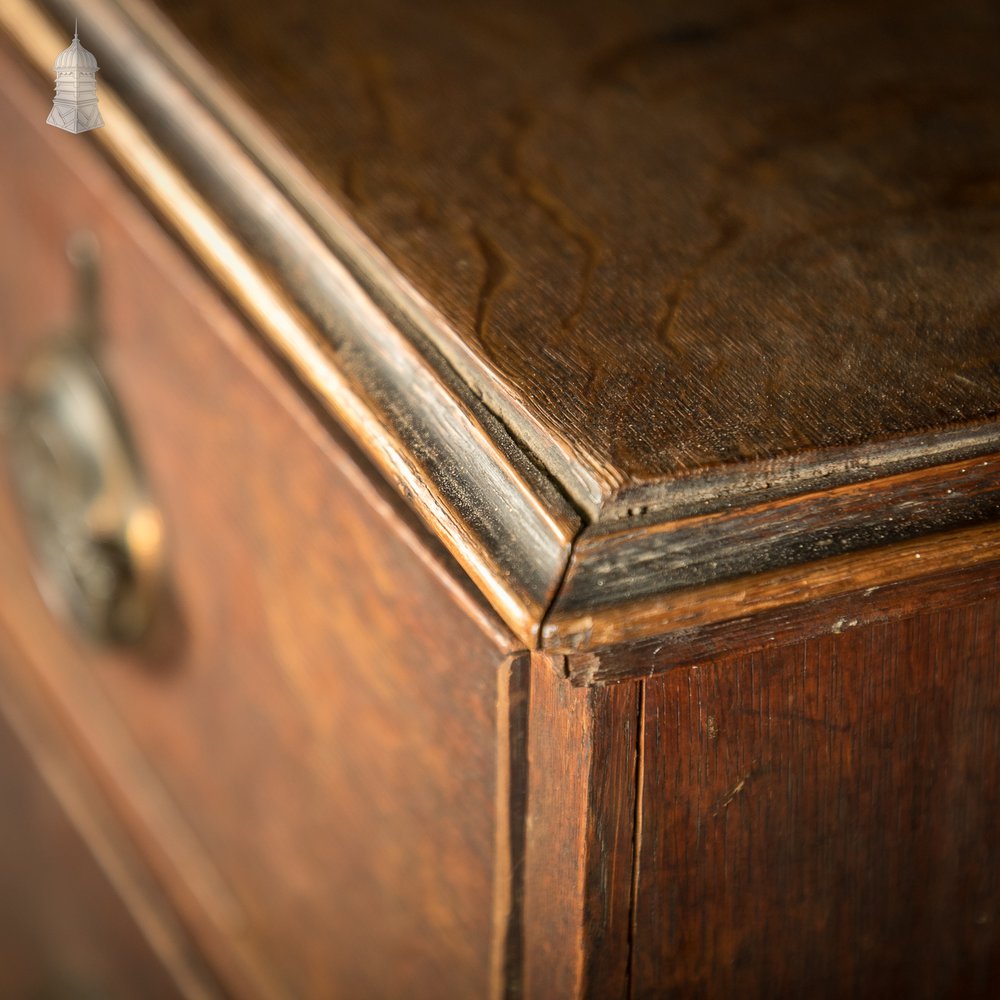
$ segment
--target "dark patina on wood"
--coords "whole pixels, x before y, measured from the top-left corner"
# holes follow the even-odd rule
[[[935,538],[922,554],[932,572],[896,579],[879,575],[857,561],[846,569],[850,582],[838,583],[827,596],[819,586],[814,593],[805,585],[797,595],[759,608],[743,608],[738,597],[730,600],[731,614],[716,618],[699,613],[718,602],[725,604],[725,598],[718,594],[706,595],[705,603],[679,608],[672,630],[655,637],[623,642],[564,657],[565,675],[577,685],[601,684],[652,676],[680,667],[693,667],[729,656],[788,644],[802,639],[845,632],[911,617],[926,606],[953,607],[974,602],[980,595],[1000,590],[1000,534],[993,532],[990,538],[982,540],[980,554],[991,561],[977,562],[972,545],[959,548],[956,561],[936,549],[943,541]],[[945,571],[942,563],[952,564]]]
[[[568,997],[597,998],[627,996],[633,890],[635,797],[639,748],[638,735],[641,708],[638,683],[580,689],[566,684],[559,667],[560,657],[532,656],[526,751],[528,767],[526,823],[528,835],[524,859],[523,972],[518,984],[528,1000]]]
[[[626,619],[628,605],[652,596],[655,601],[673,592],[787,567],[912,540],[950,527],[990,523],[1000,516],[1000,456],[993,454],[885,478],[807,493],[785,499],[658,522],[648,518],[584,532],[577,540],[564,580],[541,633],[543,646],[555,648],[587,647],[593,637],[579,627],[580,618]]]
[[[568,22],[559,4],[316,6],[298,2],[246,10],[224,0],[204,3],[95,0],[90,31],[107,79],[279,295],[308,350],[282,342],[277,349],[430,526],[514,631],[532,645],[547,614],[549,649],[580,648],[580,635],[551,631],[566,617],[613,618],[630,605],[708,580],[734,578],[994,516],[988,496],[955,495],[948,463],[997,451],[1000,234],[996,190],[1000,82],[993,70],[998,14],[979,0],[948,5],[702,5],[695,17],[651,3],[575,6]],[[269,312],[251,309],[230,270],[222,281],[269,338]],[[159,182],[98,134],[147,193]],[[774,503],[789,528],[772,537],[759,511]],[[212,271],[224,266],[181,224],[180,233]],[[677,544],[699,517],[716,524],[691,547]],[[853,486],[867,514],[839,502]],[[919,480],[919,516],[914,516],[910,472]],[[831,492],[818,522],[813,497]],[[45,0],[65,22],[71,5]]]
[[[32,650],[53,699],[183,915],[238,993],[591,996],[949,993],[989,996],[997,974],[997,695],[996,350],[992,182],[968,177],[944,195],[931,182],[959,155],[992,148],[990,82],[976,57],[958,75],[976,94],[940,89],[963,38],[985,46],[996,19],[970,0],[935,14],[894,7],[701,7],[698,24],[637,4],[612,21],[602,7],[407,8],[390,2],[350,11],[313,77],[269,34],[298,20],[300,55],[332,16],[292,5],[266,14],[217,5],[176,8],[247,61],[232,79],[265,113],[333,199],[321,214],[306,182],[242,126],[166,36],[146,37],[149,14],[134,0],[94,1],[122,95],[209,204],[226,231],[317,353],[275,350],[299,381],[258,348],[276,334],[229,273],[223,287],[260,329],[240,325],[83,145],[61,158],[19,82],[0,106],[22,149],[47,147],[4,171],[26,198],[1,202],[23,245],[2,245],[17,341],[62,312],[54,248],[78,225],[97,227],[123,281],[108,298],[115,331],[109,359],[168,501],[186,629],[171,672],[73,647],[26,584],[29,560],[13,529],[0,531],[0,582],[18,643]],[[442,111],[426,147],[359,154],[344,169],[314,160],[289,123],[308,122],[339,72],[338,45],[354,56],[377,37],[388,55],[360,69],[389,131]],[[218,281],[222,260],[208,257],[161,161],[131,155],[125,129],[97,137]],[[512,637],[326,419],[334,413],[518,632]],[[614,137],[654,143],[636,124],[661,104],[672,108],[675,193],[642,155],[623,164]],[[447,171],[501,120],[501,181],[475,201],[486,168],[474,159],[459,183]],[[667,292],[627,252],[664,204],[656,267],[675,268]],[[426,86],[456,79],[497,88],[475,122],[465,93],[453,94],[455,121]],[[472,217],[468,275],[448,272],[449,238]],[[534,119],[496,109],[520,85],[545,112]],[[422,82],[417,69],[433,53],[462,57]],[[411,85],[399,118],[391,84],[408,65]],[[878,86],[863,23],[887,54]],[[580,57],[584,82],[544,89]],[[423,200],[425,219],[409,217],[401,179]],[[922,175],[915,165],[944,136],[950,144]],[[722,99],[748,113],[725,135]],[[626,198],[609,181],[648,169]],[[526,654],[546,611],[544,640],[555,652]],[[600,242],[574,215],[603,212]],[[658,303],[654,338],[633,320]],[[157,774],[170,808],[148,809]],[[0,490],[0,526],[16,520]],[[327,123],[357,112],[332,102]]]
[[[47,94],[31,86],[0,50],[0,130],[19,154],[3,162],[3,177],[19,198],[0,197],[0,230],[23,238],[0,241],[0,395],[12,384],[21,365],[71,314],[71,274],[62,253],[70,232],[90,229],[98,239],[103,260],[101,360],[146,467],[167,528],[171,590],[179,596],[169,649],[107,649],[87,644],[52,616],[31,580],[33,561],[6,478],[0,474],[0,632],[25,651],[24,672],[36,677],[76,746],[81,769],[94,773],[155,877],[233,996],[244,998],[303,996],[496,996],[501,965],[496,930],[507,896],[504,842],[511,839],[501,729],[508,724],[499,681],[519,644],[441,554],[393,491],[363,467],[291,387],[258,341],[90,145],[44,124]]]
[[[1000,736],[995,720],[1000,709],[1000,605],[995,594],[965,607],[930,611],[899,621],[720,660],[646,681],[641,841],[631,997],[641,1000],[663,997],[921,997],[993,995],[1000,966],[996,920],[1000,907],[1000,873],[995,846],[1000,830],[996,767]]]
[[[1000,254],[997,164],[1000,157],[999,13],[988,0],[949,3],[768,3],[733,0],[696,5],[502,2],[417,5],[396,0],[368,4],[292,2],[248,7],[230,0],[159,0],[158,5],[438,313],[437,343],[593,517],[623,514],[630,507],[670,504],[676,479],[698,469],[771,463],[771,479],[790,478],[815,449],[857,446],[997,415],[1000,384],[997,356]]]

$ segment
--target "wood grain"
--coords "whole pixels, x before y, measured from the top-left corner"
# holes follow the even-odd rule
[[[333,240],[264,163],[252,186],[223,191],[231,164],[261,166],[235,139],[201,196],[183,183],[188,134],[150,113],[160,151],[123,115],[132,144],[107,145],[151,172],[170,223],[217,252],[199,260],[232,293],[247,272],[244,306],[274,349],[276,315],[314,354],[295,373],[321,400],[310,400],[96,156],[92,144],[43,128],[44,97],[3,67],[4,178],[18,197],[1,199],[2,384],[72,308],[59,247],[73,228],[95,229],[105,253],[107,339],[101,351],[164,509],[171,544],[172,633],[133,653],[90,649],[55,624],[29,583],[31,564],[7,490],[0,489],[0,607],[41,688],[228,985],[241,996],[578,996],[956,993],[984,995],[1000,967],[993,925],[1000,899],[994,720],[999,704],[995,524],[933,537],[937,528],[995,518],[995,459],[949,468],[947,460],[993,446],[998,388],[995,194],[996,84],[986,52],[997,16],[969,0],[934,14],[929,8],[704,7],[696,24],[639,3],[616,17],[584,4],[571,21],[557,5],[300,7],[243,13],[217,2],[168,8],[320,180],[353,227]],[[589,656],[518,655],[549,603],[578,520],[534,459],[593,517],[544,641]],[[140,48],[116,80],[138,111],[172,75]],[[470,439],[523,504],[509,509],[461,465]],[[327,416],[377,431],[378,470],[404,469],[389,489]],[[425,399],[435,435],[409,437],[398,468],[392,449],[415,424],[394,391]],[[551,547],[521,575],[496,557],[540,539]],[[378,129],[356,149],[357,78]],[[444,547],[397,502],[412,482],[425,491],[415,504]],[[121,47],[138,38],[110,20],[94,34]],[[783,643],[725,658],[733,644],[763,644],[777,621]],[[349,343],[330,334],[353,317],[345,301],[366,310]],[[516,639],[487,607],[452,555],[519,632]],[[889,530],[889,494],[911,520]],[[641,645],[608,656],[602,645],[638,639]],[[802,567],[824,545],[839,555]],[[274,231],[256,229],[276,206]]]
[[[529,720],[527,745],[528,771],[524,889],[524,942],[523,997],[541,999],[622,997],[627,993],[639,709],[637,684],[583,690],[571,687],[558,667],[558,659],[536,654],[531,661]]]
[[[574,684],[587,685],[650,677],[675,668],[695,666],[737,653],[747,653],[909,617],[929,606],[945,608],[972,603],[983,595],[1000,591],[1000,561],[995,560],[939,571],[889,583],[867,585],[860,573],[851,589],[828,596],[766,608],[744,616],[683,627],[651,639],[596,649],[588,653],[567,655],[564,661],[567,675]],[[932,563],[936,554],[931,546],[925,553]]]
[[[13,690],[14,652],[4,636],[0,635],[0,792],[4,808],[0,814],[0,993],[6,997],[99,997],[122,1000],[141,995],[152,1000],[207,1000],[221,995],[190,942],[169,922],[158,919],[164,906],[148,876],[137,878],[130,888],[142,898],[142,903],[159,911],[153,921],[154,947],[134,914],[67,811],[57,788],[71,782],[74,800],[87,798],[87,784],[59,755],[68,749],[48,730],[33,725]],[[110,841],[118,874],[135,864],[135,851],[119,836]],[[163,956],[164,944],[168,951],[179,943],[178,953]],[[40,751],[44,764],[28,755],[30,751]]]
[[[773,263],[766,241],[744,247],[751,263],[725,269],[725,276],[749,282],[734,359],[716,358],[693,390],[665,380],[662,400],[642,387],[651,367],[641,329],[604,360],[608,331],[574,326],[541,350],[532,377],[579,336],[596,352],[582,388],[570,377],[535,386],[519,396],[497,363],[484,366],[474,344],[450,325],[445,307],[393,264],[388,230],[365,234],[361,208],[337,203],[333,189],[298,146],[283,143],[203,64],[163,17],[138,0],[118,6],[95,0],[92,31],[99,57],[120,73],[111,77],[161,148],[157,150],[124,112],[102,141],[169,219],[308,388],[347,427],[381,471],[411,503],[526,645],[535,645],[540,621],[620,619],[636,601],[706,580],[757,572],[993,516],[989,472],[955,489],[953,462],[996,450],[1000,435],[991,406],[952,411],[917,392],[913,379],[956,402],[966,390],[991,394],[990,325],[971,328],[942,297],[933,338],[861,303],[858,314],[880,316],[885,329],[839,321],[836,330],[810,330],[787,302],[780,326],[745,271]],[[624,439],[648,426],[634,406],[692,421],[705,442],[718,444],[719,413],[683,413],[693,391],[711,393],[713,406],[746,390],[762,394],[760,416],[795,431],[802,440],[717,452],[648,476],[605,465],[596,474],[584,453],[601,417],[572,412],[577,389],[593,404],[613,361],[638,367],[606,401],[621,411]],[[485,326],[497,299],[516,282],[482,226],[471,223],[473,241],[488,265],[489,302],[479,299],[477,324]],[[979,373],[955,375],[959,389],[942,384],[936,337],[966,358],[980,357]],[[793,393],[774,375],[760,379],[741,352],[745,347],[806,374]],[[826,435],[848,411],[842,399],[826,399],[810,380],[820,359],[827,389],[851,393],[857,425],[851,439]],[[989,216],[989,198],[958,213],[941,207],[951,240]],[[874,388],[865,396],[853,382],[863,366],[826,364],[826,342],[865,359]],[[952,286],[936,272],[950,260],[939,241],[922,257],[939,298]],[[800,207],[798,165],[789,178],[770,163],[774,192]],[[837,30],[869,28],[888,46],[886,24],[855,10]],[[825,13],[803,8],[800,43],[816,44]],[[370,9],[372,41],[394,56],[392,31],[382,38],[381,7]],[[666,219],[676,208],[674,187],[645,192]],[[867,244],[834,256],[859,273],[869,266]],[[737,405],[727,434],[761,431]],[[914,421],[895,423],[897,386],[904,386]],[[823,307],[822,323],[857,301],[834,281],[844,300]],[[782,35],[780,20],[765,18],[747,37]],[[662,458],[686,432],[672,427],[657,443]],[[594,524],[584,528],[558,491],[569,493]],[[586,127],[598,127],[600,117],[588,84]],[[565,412],[573,423],[573,439],[550,424]],[[698,335],[707,342],[731,334],[708,323]],[[610,185],[586,193],[618,207]],[[777,130],[774,154],[800,141]],[[573,633],[545,646],[565,649],[584,640]],[[649,289],[634,280],[620,288],[641,298]],[[928,142],[923,122],[912,123],[915,143]],[[509,12],[533,28],[536,10]],[[796,407],[834,405],[820,417]],[[545,247],[537,241],[522,248],[527,259]],[[478,32],[458,16],[451,30]],[[616,30],[597,17],[586,30]],[[39,65],[46,64],[36,39],[29,44]],[[17,27],[31,5],[18,0]],[[217,29],[226,21],[221,6],[213,9]],[[900,45],[917,46],[915,27]],[[488,213],[493,187],[477,209]],[[713,304],[738,295],[721,289]],[[572,550],[563,590],[555,593]],[[309,107],[313,89],[294,106]],[[925,246],[918,232],[906,247]],[[781,73],[803,70],[794,59]],[[614,439],[612,452],[633,447]],[[912,52],[899,65],[911,73]],[[779,98],[764,86],[760,100]],[[608,170],[622,166],[609,152]],[[719,123],[703,121],[706,136]]]
[[[800,610],[813,606],[834,607],[838,597],[850,604],[860,591],[862,599],[887,587],[965,568],[983,567],[995,561],[1000,547],[1000,525],[990,523],[970,528],[927,535],[913,541],[900,542],[877,549],[821,559],[809,563],[670,592],[603,609],[568,615],[551,614],[542,631],[544,648],[601,655],[603,649],[624,644],[652,644],[658,640],[669,643],[697,633],[730,622],[735,624],[734,641],[738,643],[739,623],[758,621],[766,630],[768,621],[793,620]]]
[[[327,236],[362,266],[384,254],[426,307],[437,346],[592,517],[670,502],[675,485],[692,471],[711,469],[756,484],[796,480],[819,448],[833,453],[811,471],[814,485],[851,471],[871,444],[997,417],[1000,400],[997,336],[1000,235],[995,164],[1000,154],[1000,83],[994,70],[1000,17],[990,0],[824,4],[718,0],[688,11],[649,0],[622,6],[558,2],[322,4],[295,0],[279,5],[159,0],[159,7],[286,150],[277,182],[297,192],[302,165],[332,206]],[[128,90],[129,83],[109,60],[106,79]]]
[[[992,996],[1000,969],[1000,869],[994,847],[1000,834],[1000,803],[996,780],[1000,699],[1000,601],[994,592],[963,608],[927,611],[901,622],[864,627],[786,647],[720,659],[646,681],[642,831],[633,961],[633,997],[886,997]]]
[[[91,4],[102,30],[91,43],[105,62],[132,64],[127,76],[146,102],[132,114],[104,87],[102,108],[108,127],[87,137],[105,146],[171,228],[181,236],[302,385],[346,429],[374,465],[439,538],[526,644],[532,644],[538,623],[560,578],[580,519],[556,487],[470,388],[458,378],[416,328],[401,331],[399,311],[351,273],[245,153],[163,67],[143,56],[143,44],[113,4]],[[7,0],[0,12],[7,29],[47,78],[53,49],[62,44],[60,34],[29,0]],[[186,138],[179,165],[171,162],[144,130],[157,121],[176,139],[183,132]],[[204,165],[200,194],[191,183],[192,163]],[[179,145],[171,139],[164,147],[176,157]]]
[[[954,527],[996,521],[1000,515],[1000,455],[992,454],[924,469],[750,505],[728,504],[707,513],[695,510],[673,519],[635,517],[622,524],[590,526],[577,537],[564,579],[548,613],[550,623],[584,613],[594,618],[621,616],[620,606],[715,581],[765,573],[771,570],[866,550],[871,562],[878,562],[880,548]],[[546,640],[554,627],[544,630]]]
[[[0,250],[0,317],[5,333],[0,372],[7,387],[24,357],[71,316],[70,275],[61,250],[70,231],[94,230],[102,250],[103,365],[122,403],[167,529],[173,608],[170,635],[138,652],[92,649],[54,620],[32,585],[32,562],[7,488],[0,489],[0,605],[8,627],[81,751],[226,982],[238,996],[394,996],[481,997],[496,989],[494,904],[501,824],[497,787],[501,772],[499,680],[515,641],[441,549],[326,421],[301,399],[245,327],[84,140],[44,127],[44,96],[28,89],[5,67],[0,123],[17,155],[3,161],[6,181],[19,196],[0,200]]]

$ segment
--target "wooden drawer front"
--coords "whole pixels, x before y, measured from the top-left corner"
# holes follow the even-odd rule
[[[70,997],[127,1000],[140,995],[151,1000],[178,1000],[183,994],[163,965],[10,728],[0,711],[0,905],[0,995],[7,997]],[[0,668],[9,668],[7,657],[0,653]]]
[[[91,761],[227,978],[242,994],[369,997],[399,995],[434,997],[486,995],[490,989],[497,817],[497,692],[507,638],[427,552],[404,517],[279,377],[245,329],[105,165],[89,139],[45,127],[47,93],[6,57],[0,65],[0,134],[4,135],[0,208],[0,374],[8,385],[26,355],[71,315],[71,281],[63,250],[72,231],[91,228],[100,240],[103,273],[104,365],[122,403],[166,522],[175,626],[153,655],[100,651],[51,618],[31,583],[31,560],[7,486],[0,493],[0,611],[50,691],[83,735]]]

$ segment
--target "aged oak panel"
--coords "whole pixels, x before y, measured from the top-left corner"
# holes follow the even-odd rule
[[[12,492],[0,480],[0,633],[1,691],[32,692],[46,725],[16,730],[47,779],[48,739],[73,751],[73,776],[133,864],[114,886],[135,916],[138,884],[160,921],[141,925],[158,958],[204,955],[224,988],[238,997],[989,996],[1000,970],[997,757],[1000,547],[1000,188],[1000,14],[988,0],[880,4],[714,0],[702,5],[495,2],[238,5],[231,0],[0,0],[0,135],[0,394],[75,310],[63,247],[71,231],[93,230],[103,253],[100,362],[119,395],[167,529],[168,581],[157,629],[134,650],[92,647],[43,603]],[[77,137],[45,127],[53,60],[76,16],[100,63],[105,130]]]
[[[991,268],[998,230],[988,181],[997,83],[989,70],[996,17],[973,0],[940,10],[907,7],[904,28],[889,8],[803,6],[790,15],[737,3],[702,12],[690,46],[685,19],[654,4],[584,9],[574,30],[548,46],[551,6],[515,6],[472,19],[452,7],[395,9],[390,2],[347,13],[335,7],[236,12],[224,4],[167,6],[178,26],[141,0],[90,0],[90,33],[112,83],[158,145],[156,158],[121,118],[102,140],[299,374],[445,543],[515,633],[532,645],[544,610],[614,617],[617,604],[692,583],[877,546],[924,531],[992,516],[990,490],[975,497],[950,485],[947,463],[998,449]],[[396,68],[409,74],[400,109],[422,139],[396,150],[362,206],[345,197],[337,162],[365,104],[341,102],[352,87],[340,45],[359,58],[377,44],[381,102]],[[581,84],[575,66],[589,65],[629,30],[653,39],[657,59],[685,54],[692,82],[666,103],[629,84],[629,109],[617,106],[622,90]],[[512,186],[480,166],[507,159],[505,98],[522,90],[540,109],[532,184]],[[563,324],[558,300],[574,283],[559,272],[568,246],[544,238],[553,219],[574,229],[583,216],[600,218],[578,310]],[[723,253],[689,270],[709,208],[695,208],[717,171],[746,222]],[[31,2],[10,0],[15,33],[41,67],[48,64]],[[482,284],[474,330],[453,308],[467,279]],[[408,218],[391,177],[425,190],[417,218]],[[928,81],[942,95],[957,87],[975,98],[943,97],[935,115],[919,111]],[[826,65],[835,42],[863,55],[836,74]],[[676,336],[664,345],[649,314],[662,307]],[[462,87],[452,80],[474,50],[477,72]],[[467,120],[473,80],[492,88]],[[909,109],[882,101],[885,72]],[[799,126],[816,116],[830,123],[827,135],[804,134]],[[918,511],[905,477],[923,469]],[[557,635],[549,649],[578,649],[579,635]],[[871,112],[870,128],[852,131],[857,108]],[[65,25],[74,13],[62,0],[49,1]],[[746,156],[734,179],[719,164]],[[511,235],[510,258],[490,242]],[[643,230],[649,246],[637,257],[632,244]],[[627,120],[632,141],[609,138]],[[558,492],[570,495],[588,524],[582,523]],[[367,150],[351,150],[352,165],[363,167]],[[517,52],[502,26],[517,24]],[[866,205],[859,233],[849,213]],[[785,524],[770,531],[768,506]],[[571,569],[555,592],[572,546]],[[185,184],[164,181],[175,168]]]
[[[6,676],[0,688],[0,907],[0,994],[6,997],[103,997],[109,1000],[125,1000],[140,995],[156,1000],[220,996],[209,984],[188,981],[182,989],[154,949],[54,793],[8,722],[12,716],[23,726],[23,709],[14,703]],[[13,667],[14,652],[0,635],[0,662],[6,675]]]
[[[926,611],[902,621],[864,627],[784,647],[710,661],[645,682],[640,848],[633,961],[633,997],[828,996],[991,996],[999,974],[1000,869],[995,849],[1000,830],[996,761],[1000,746],[1000,603],[995,590],[963,608]]]
[[[992,2],[770,3],[722,0],[702,4],[535,2],[413,4],[402,2],[254,5],[158,0],[157,5],[343,210],[439,315],[438,343],[591,514],[670,503],[679,476],[708,467],[743,467],[744,488],[804,477],[823,482],[883,440],[998,416],[997,320],[1000,231],[996,170],[1000,149],[999,11]],[[817,464],[815,449],[852,448]],[[894,457],[871,451],[875,465]]]
[[[524,863],[524,935],[523,996],[530,998],[550,998],[624,996],[627,989],[633,862],[633,830],[638,759],[639,685],[635,683],[605,688],[576,689],[566,683],[560,657],[533,656],[528,696],[526,843]]]
[[[71,315],[70,274],[62,250],[71,231],[90,228],[101,243],[104,280],[102,361],[120,397],[167,527],[173,600],[162,634],[136,653],[100,651],[56,626],[31,584],[32,564],[8,490],[0,491],[0,608],[16,610],[7,624],[88,748],[89,756],[239,995],[326,995],[335,988],[359,996],[430,996],[488,995],[497,989],[495,953],[506,887],[496,885],[499,826],[508,822],[498,783],[506,764],[497,737],[511,638],[435,545],[289,386],[258,345],[85,142],[44,126],[44,98],[7,73],[11,83],[0,99],[0,126],[16,152],[4,166],[21,198],[0,200],[0,231],[24,237],[0,243],[5,385],[12,384],[20,360]]]

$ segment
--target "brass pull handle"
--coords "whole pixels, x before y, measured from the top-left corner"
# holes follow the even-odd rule
[[[90,637],[107,642],[138,642],[149,630],[161,597],[163,568],[163,523],[149,492],[120,408],[99,367],[96,354],[99,327],[97,305],[97,242],[87,233],[71,240],[70,258],[76,268],[80,291],[79,313],[69,333],[30,361],[12,398],[9,446],[12,479],[40,567],[39,584],[50,604],[68,613]]]

